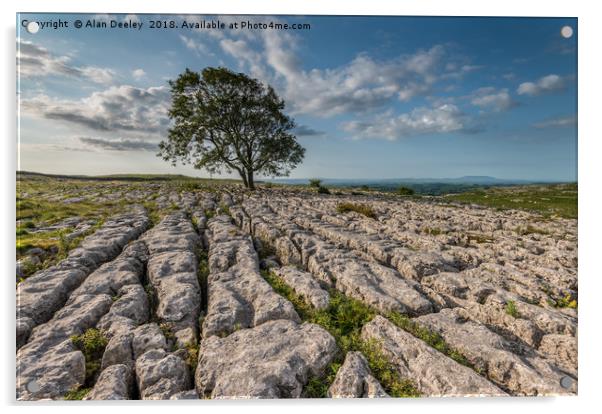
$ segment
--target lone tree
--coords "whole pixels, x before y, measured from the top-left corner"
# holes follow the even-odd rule
[[[273,88],[243,74],[233,72],[225,68],[207,67],[200,74],[187,69],[174,81],[170,81],[172,99],[169,116],[174,126],[168,130],[168,139],[159,144],[159,156],[175,165],[178,161],[212,173],[237,172],[247,188],[254,189],[254,174],[259,173],[271,176],[286,176],[303,160],[305,149],[299,145],[291,131],[295,126],[294,120],[283,113],[285,102],[278,97]]]

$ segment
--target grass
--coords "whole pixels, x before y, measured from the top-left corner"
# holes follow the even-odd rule
[[[511,300],[506,301],[505,310],[506,313],[514,318],[519,318],[520,314],[516,306],[516,305],[515,301]]]
[[[223,212],[222,213],[227,215],[231,217],[232,217],[232,215],[229,206],[226,206],[228,205],[222,203],[222,204],[219,205],[219,209]]]
[[[355,212],[363,215],[369,218],[376,219],[376,214],[370,206],[363,204],[344,202],[346,203],[338,203],[336,210],[337,212],[343,214],[349,212]]]
[[[439,228],[435,228],[427,227],[422,231],[426,234],[428,234],[434,236],[445,234],[443,230]]]
[[[74,401],[83,400],[83,399],[91,390],[91,388],[87,387],[89,388],[75,388],[71,390],[64,396],[64,400]]]
[[[466,233],[467,239],[467,241],[469,244],[474,241],[475,243],[480,244],[487,243],[491,243],[495,240],[491,237],[483,234],[477,233]]]
[[[566,218],[576,219],[578,214],[577,196],[578,192],[578,186],[575,182],[571,184],[537,185],[502,187],[476,190],[445,196],[444,200],[473,204],[477,204],[498,209],[520,209],[539,213],[546,217],[555,215]]]
[[[94,328],[90,328],[80,335],[70,337],[72,342],[84,355],[86,363],[86,379],[84,385],[87,387],[92,385],[100,368],[103,354],[109,340],[98,330]]]
[[[372,320],[377,313],[373,309],[359,301],[349,298],[337,291],[331,289],[329,306],[325,309],[319,310],[314,308],[310,305],[280,278],[268,271],[262,271],[263,276],[273,288],[277,292],[291,301],[302,320],[319,325],[329,332],[335,339],[340,351],[332,362],[321,376],[311,377],[303,391],[303,396],[307,398],[326,398],[329,386],[334,380],[347,352],[352,351],[361,351],[366,358],[374,376],[378,379],[385,390],[393,397],[415,397],[420,395],[411,381],[402,377],[393,365],[385,356],[379,343],[375,341],[364,341],[361,337],[361,330],[364,325]]]

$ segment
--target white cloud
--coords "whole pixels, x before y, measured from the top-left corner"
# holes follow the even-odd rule
[[[453,80],[467,73],[477,70],[480,66],[456,63],[448,64],[455,60],[442,45],[436,45],[428,49],[383,60],[379,60],[365,53],[359,53],[350,61],[337,67],[324,69],[312,68],[305,68],[299,52],[302,51],[296,36],[288,32],[268,31],[251,31],[229,32],[221,37],[219,44],[223,51],[237,60],[240,70],[246,70],[253,76],[274,86],[280,95],[284,98],[293,114],[309,114],[325,117],[333,116],[344,113],[363,113],[383,106],[393,100],[407,102],[419,96],[427,96],[434,91],[438,82]],[[261,17],[253,19],[260,22]]]
[[[140,18],[137,15],[133,14],[127,14],[126,16],[125,14],[123,21],[127,22],[127,21],[131,20],[133,22],[140,22]]]
[[[506,88],[497,90],[495,87],[484,87],[476,90],[471,96],[471,103],[483,109],[488,109],[497,112],[505,111],[516,105]]]
[[[212,54],[209,50],[206,45],[197,40],[183,35],[179,35],[180,40],[182,41],[187,48],[193,51],[197,54],[201,54],[212,55]]]
[[[134,79],[139,80],[146,76],[146,75],[145,71],[141,68],[139,68],[132,71],[132,75]]]
[[[92,19],[100,21],[109,22],[110,20],[114,20],[114,18],[112,15],[108,14],[96,14],[92,16]]]
[[[57,99],[42,95],[29,99],[22,100],[23,115],[55,120],[79,126],[85,130],[89,130],[105,132],[144,132],[159,135],[165,132],[168,124],[167,110],[169,105],[169,91],[167,87],[153,87],[145,89],[126,85],[111,87],[103,91],[93,93],[89,96],[80,100]]]
[[[565,79],[558,75],[554,74],[550,74],[541,78],[535,82],[525,82],[520,84],[517,90],[518,95],[522,95],[535,96],[560,90],[564,89],[565,85]]]
[[[114,80],[115,72],[111,69],[92,66],[77,66],[71,63],[71,58],[68,56],[56,56],[47,49],[30,41],[20,40],[17,45],[17,67],[20,75],[25,78],[29,78],[49,76],[61,76],[79,79],[89,80],[96,83],[109,84]]]
[[[102,150],[119,151],[156,151],[158,147],[157,143],[147,141],[138,139],[134,140],[128,139],[110,139],[87,137],[80,137],[79,140],[88,147],[97,148]]]
[[[455,105],[451,104],[445,104],[431,108],[423,107],[414,108],[411,112],[401,114],[396,116],[390,111],[376,117],[369,121],[351,121],[342,124],[342,129],[350,133],[356,138],[377,138],[391,140],[395,140],[406,137],[426,134],[459,132],[465,130],[469,121],[465,114]]]
[[[536,128],[541,128],[539,129],[554,127],[569,127],[577,125],[577,120],[576,116],[568,116],[564,117],[560,117],[543,121],[532,125]]]

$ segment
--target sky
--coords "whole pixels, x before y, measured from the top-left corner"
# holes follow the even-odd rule
[[[169,125],[170,89],[168,83],[187,68],[197,71],[209,66],[222,66],[247,74],[273,86],[286,103],[285,111],[296,120],[295,136],[306,151],[304,162],[292,171],[290,178],[450,178],[480,174],[505,179],[572,181],[577,180],[577,20],[573,18],[474,18],[470,17],[254,16],[17,14],[17,53],[19,169],[30,171],[65,174],[168,173],[210,177],[207,172],[180,165],[175,167],[156,156],[158,143],[166,138]],[[241,22],[306,25],[299,29],[240,29]],[[225,29],[181,28],[183,21],[191,25],[205,21],[220,21]],[[107,23],[108,28],[74,28],[74,21]],[[40,31],[29,34],[23,26],[23,20],[39,22]],[[141,28],[110,28],[110,22],[142,24]],[[151,28],[151,21],[169,25],[172,20],[177,28]],[[52,28],[59,21],[68,22],[69,27]],[[238,22],[239,29],[229,27]]]

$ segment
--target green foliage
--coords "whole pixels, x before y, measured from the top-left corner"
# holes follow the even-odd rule
[[[206,186],[203,182],[195,180],[185,180],[178,183],[178,185],[179,189],[183,191],[193,191],[202,190],[207,187]]]
[[[336,362],[332,362],[327,368],[325,373],[320,376],[311,376],[308,381],[303,390],[303,397],[308,398],[327,398],[328,394],[327,393],[330,386],[334,381],[336,377],[336,375],[342,364],[338,358]]]
[[[76,387],[68,392],[64,397],[64,400],[74,401],[83,400],[83,399],[91,390],[91,388],[78,388]]]
[[[419,397],[420,395],[415,385],[411,380],[402,378],[399,373],[391,363],[388,357],[383,353],[381,344],[376,339],[371,339],[366,341],[360,342],[360,350],[366,358],[374,377],[379,379],[379,381],[391,396],[396,397]]]
[[[75,335],[70,338],[72,342],[84,355],[86,363],[86,378],[85,385],[91,385],[93,382],[100,368],[103,354],[109,340],[98,330],[94,328],[90,328],[80,335]]]
[[[309,186],[314,188],[318,188],[321,187],[322,180],[318,179],[309,179]]]
[[[516,306],[516,305],[515,301],[511,300],[506,301],[505,310],[506,313],[514,318],[519,318],[520,314]]]
[[[363,215],[370,218],[374,219],[376,218],[376,214],[370,206],[364,204],[360,204],[352,203],[344,202],[346,203],[339,203],[336,208],[337,212],[343,214],[347,212],[351,212],[352,211]]]
[[[415,194],[415,191],[409,187],[401,186],[397,189],[397,194],[399,195],[406,196],[410,196]]]
[[[222,204],[219,205],[219,207],[223,214],[225,214],[231,217],[232,217],[232,215],[229,206],[226,206],[228,205],[222,203]]]
[[[427,227],[423,229],[423,231],[424,233],[435,236],[438,235],[444,234],[443,230],[439,229],[441,228],[435,228]]]
[[[555,215],[566,218],[572,218],[576,219],[578,214],[577,201],[578,185],[574,184],[536,185],[491,188],[486,190],[476,190],[463,193],[446,196],[446,200],[455,201],[463,203],[477,204],[500,209],[519,209],[537,212],[545,216],[550,216]]]
[[[175,333],[174,335],[171,325],[168,323],[164,322],[159,324],[159,328],[166,339],[168,343],[175,340]]]
[[[569,294],[568,294],[563,297],[555,301],[554,306],[559,308],[563,308],[565,307],[573,309],[577,309],[577,301]]]
[[[284,113],[285,102],[279,98],[273,88],[242,73],[236,73],[225,68],[206,67],[200,74],[187,69],[176,80],[170,81],[172,100],[168,114],[174,125],[168,132],[168,139],[159,143],[159,156],[175,165],[179,162],[192,164],[194,168],[204,169],[210,173],[238,172],[247,188],[254,189],[254,172],[269,176],[285,176],[303,160],[305,149],[300,146],[291,132],[295,127],[295,122]]]
[[[321,194],[330,194],[330,193],[329,189],[323,186],[319,186],[317,190],[318,193]]]
[[[191,342],[186,342],[185,347],[187,352],[187,356],[185,362],[190,367],[190,371],[194,376],[194,373],[198,364],[198,353],[199,347],[197,343]]]
[[[214,210],[206,209],[204,212],[207,219],[208,220],[214,217],[216,213]]]

